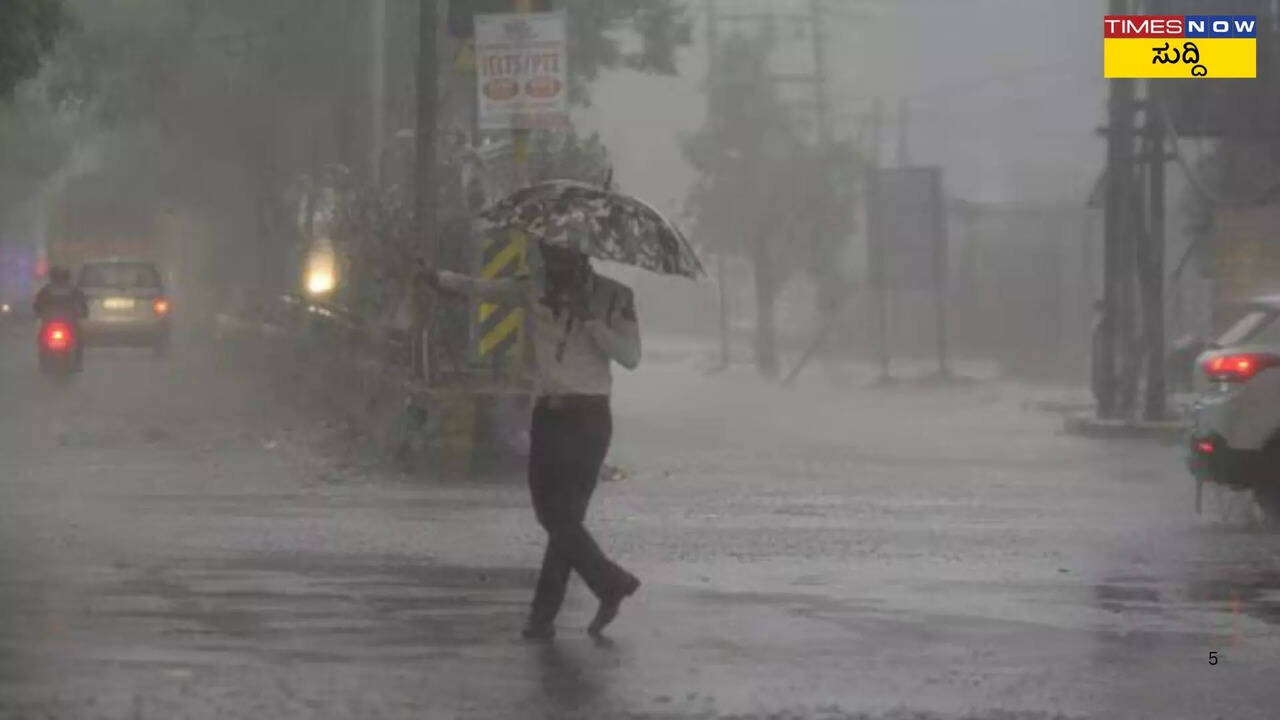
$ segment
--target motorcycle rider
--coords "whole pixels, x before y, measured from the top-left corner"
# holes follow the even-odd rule
[[[83,368],[83,344],[80,340],[79,331],[79,322],[88,316],[88,305],[86,297],[80,289],[72,284],[70,272],[65,268],[56,266],[49,269],[49,282],[39,290],[34,302],[34,312],[42,325],[50,320],[63,319],[71,322],[76,332],[75,353],[75,364],[77,371]]]

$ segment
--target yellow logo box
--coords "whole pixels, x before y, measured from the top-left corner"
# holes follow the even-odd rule
[[[1104,38],[1104,78],[1155,79],[1236,79],[1257,77],[1257,38],[1201,38],[1193,39],[1171,37],[1167,38]]]

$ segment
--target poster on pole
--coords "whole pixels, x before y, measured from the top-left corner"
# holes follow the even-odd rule
[[[878,285],[889,289],[902,290],[939,289],[945,281],[946,263],[945,210],[940,168],[923,166],[880,169],[877,173],[872,208],[874,226],[869,247],[873,281]]]
[[[568,126],[568,89],[566,16],[564,11],[537,13],[509,14],[479,14],[475,16],[475,41],[479,129],[487,131],[530,130]]]

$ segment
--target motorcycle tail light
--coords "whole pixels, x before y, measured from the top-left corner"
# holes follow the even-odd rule
[[[43,335],[43,343],[48,351],[61,352],[70,349],[74,340],[73,330],[68,323],[60,322],[52,322],[46,325]]]

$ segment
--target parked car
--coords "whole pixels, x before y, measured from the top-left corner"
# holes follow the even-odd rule
[[[153,262],[133,260],[88,261],[82,265],[77,284],[88,298],[89,316],[82,324],[82,334],[87,347],[110,345],[150,346],[160,353],[166,352],[170,344],[170,324],[171,302],[165,292],[161,276]]]
[[[1196,359],[1195,389],[1197,394],[1193,407],[1193,429],[1190,435],[1189,466],[1196,478],[1252,492],[1259,505],[1270,518],[1280,521],[1280,295],[1257,297],[1244,308],[1243,316]]]

